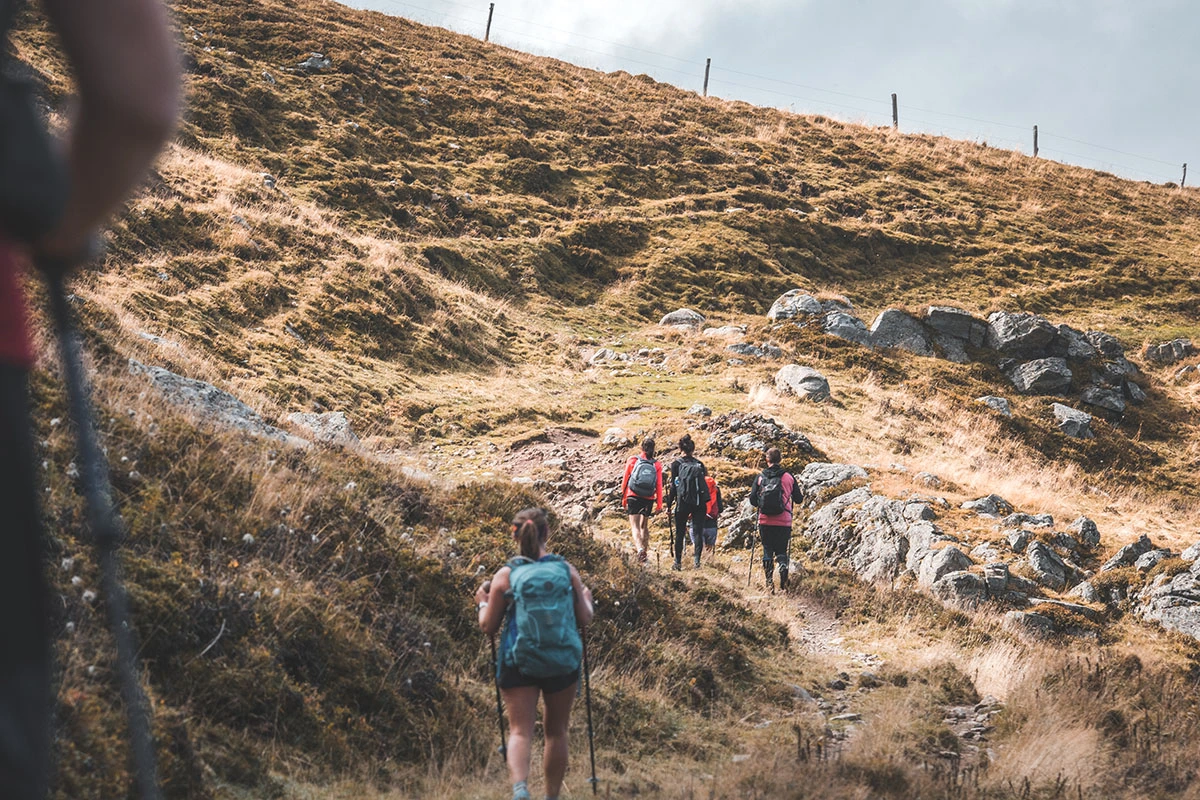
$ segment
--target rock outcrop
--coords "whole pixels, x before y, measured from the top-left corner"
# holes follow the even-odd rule
[[[794,364],[789,364],[780,369],[775,376],[775,387],[781,394],[792,395],[802,400],[808,400],[816,402],[826,399],[830,396],[830,387],[828,381],[820,372],[813,368]]]

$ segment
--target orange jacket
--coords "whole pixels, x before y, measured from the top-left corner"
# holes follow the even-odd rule
[[[636,496],[629,488],[629,481],[632,471],[640,456],[636,455],[630,457],[625,468],[622,484],[622,506],[627,507],[628,498]],[[663,507],[663,470],[662,463],[656,460],[654,461],[657,477],[657,482],[655,498],[656,504],[655,511],[661,511]]]

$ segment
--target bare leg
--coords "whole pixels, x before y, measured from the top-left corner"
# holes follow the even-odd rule
[[[507,747],[507,761],[512,782],[527,781],[530,767],[531,745],[535,726],[537,702],[540,691],[537,687],[520,687],[509,689],[502,689],[504,704],[507,709],[510,726],[510,731]]]
[[[630,527],[636,551],[639,553],[647,549],[647,543],[648,519],[646,515],[636,514],[630,514],[629,519]]]
[[[557,797],[560,792],[568,761],[568,730],[571,707],[576,693],[577,682],[569,687],[553,694],[544,695],[544,715],[545,749],[544,753],[545,793],[548,797]]]

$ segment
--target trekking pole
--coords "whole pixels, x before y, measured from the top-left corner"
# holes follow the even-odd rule
[[[58,328],[62,363],[71,416],[75,423],[81,467],[80,480],[86,501],[89,523],[98,559],[109,624],[116,642],[118,679],[128,718],[136,784],[142,800],[160,800],[150,709],[138,677],[136,633],[130,618],[127,596],[121,581],[118,549],[123,535],[122,524],[114,508],[106,460],[99,445],[90,403],[90,391],[83,368],[80,338],[71,318],[61,272],[53,270],[47,272],[52,313]]]
[[[499,683],[495,637],[494,635],[489,635],[489,641],[491,646],[492,666],[492,671],[494,680],[499,727],[501,744],[497,751],[506,759],[507,751],[505,730],[500,687]]]
[[[590,673],[587,654],[587,640],[586,629],[584,629],[582,637],[582,650],[585,690],[585,702],[587,714],[587,723],[590,759],[591,765],[591,777],[588,781],[591,783],[594,796],[598,791],[598,780],[596,776],[593,729],[592,720],[590,690]]]
[[[749,560],[749,564],[746,587],[749,587],[751,582],[754,563],[754,555],[757,542],[757,537],[752,533],[752,547]]]

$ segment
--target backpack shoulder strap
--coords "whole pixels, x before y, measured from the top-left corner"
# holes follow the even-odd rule
[[[536,563],[529,558],[522,556],[516,556],[505,563],[512,571],[515,571],[517,567],[529,564]]]

